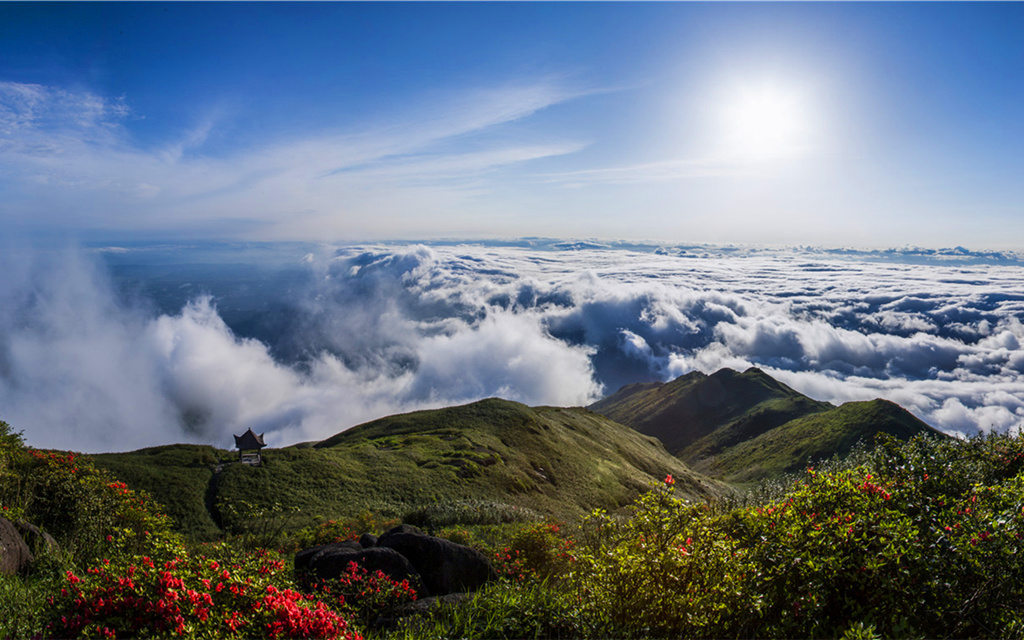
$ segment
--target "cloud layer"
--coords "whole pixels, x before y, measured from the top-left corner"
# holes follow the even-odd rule
[[[1024,299],[1018,289],[1024,270],[1014,259],[949,252],[935,255],[925,264],[869,256],[817,251],[706,251],[690,247],[650,252],[570,243],[539,248],[470,246],[344,247],[309,254],[306,284],[288,294],[288,332],[259,340],[239,334],[227,325],[212,298],[200,295],[173,312],[157,313],[145,301],[132,305],[117,294],[102,264],[77,252],[7,252],[0,267],[7,276],[0,284],[0,417],[25,432],[31,444],[93,451],[126,449],[181,440],[230,445],[230,435],[251,427],[276,445],[325,437],[362,421],[397,412],[499,396],[531,404],[580,405],[637,380],[667,380],[689,371],[756,366],[814,398],[836,402],[883,397],[896,401],[939,429],[962,434],[1019,429],[1024,419]]]

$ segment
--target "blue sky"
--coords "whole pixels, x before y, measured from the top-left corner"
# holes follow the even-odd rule
[[[223,3],[0,3],[0,229],[9,237],[71,237],[86,241],[149,239],[331,240],[462,238],[542,236],[728,243],[1024,248],[1024,3]]]

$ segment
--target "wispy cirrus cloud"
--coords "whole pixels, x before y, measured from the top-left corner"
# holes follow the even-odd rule
[[[142,231],[185,230],[196,235],[211,231],[211,220],[230,226],[230,220],[257,225],[270,237],[287,236],[296,211],[306,211],[304,224],[328,237],[342,235],[347,225],[366,224],[381,206],[393,210],[447,206],[486,190],[486,174],[537,159],[573,153],[585,144],[543,135],[504,138],[494,133],[550,107],[585,94],[553,80],[541,80],[433,97],[368,122],[283,137],[268,131],[260,140],[204,154],[204,145],[227,116],[213,114],[171,141],[154,148],[145,148],[132,138],[130,110],[123,98],[110,99],[89,92],[15,83],[0,83],[0,168],[7,197],[5,219],[28,226],[67,225],[73,228],[125,229]]]

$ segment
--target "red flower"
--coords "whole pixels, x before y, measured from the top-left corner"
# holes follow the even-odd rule
[[[669,474],[665,477],[664,482],[666,485],[671,487],[675,484],[675,480],[672,475],[673,474]]]

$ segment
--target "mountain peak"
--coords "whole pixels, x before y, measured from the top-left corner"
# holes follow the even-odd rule
[[[870,440],[883,431],[903,440],[919,433],[939,434],[898,405],[884,400],[845,404],[840,407],[811,399],[777,380],[757,367],[750,367],[741,373],[733,369],[723,368],[709,375],[691,373],[667,383],[616,392],[590,407],[594,411],[661,440],[669,451],[700,471],[728,479],[746,481],[791,470],[806,463],[808,457],[825,457],[849,451],[859,440]],[[757,453],[765,442],[772,442],[771,452]]]

